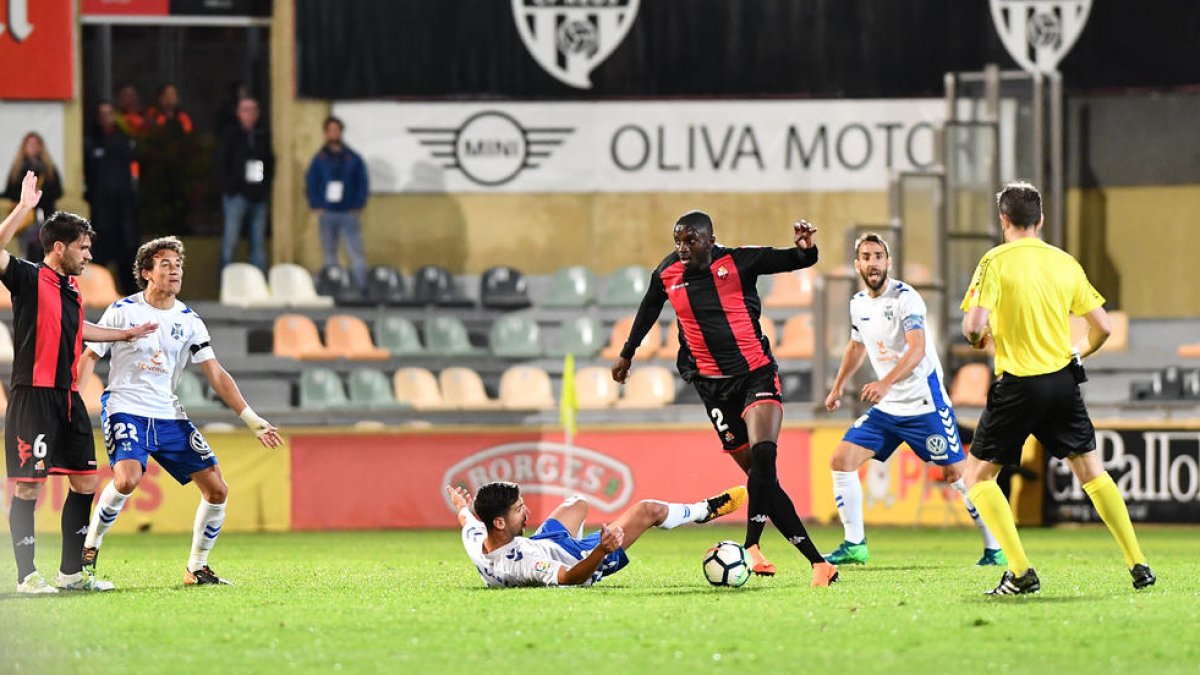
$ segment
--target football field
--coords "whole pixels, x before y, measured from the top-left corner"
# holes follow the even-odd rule
[[[213,567],[237,586],[183,588],[181,578],[190,538],[182,535],[129,535],[107,537],[100,561],[101,576],[113,580],[120,590],[104,594],[19,597],[11,593],[15,576],[7,536],[0,559],[0,673],[291,673],[312,672],[501,673],[645,673],[922,672],[1195,673],[1200,667],[1200,527],[1141,527],[1138,534],[1159,578],[1158,587],[1135,593],[1116,546],[1103,528],[1026,529],[1025,542],[1044,585],[1040,595],[989,599],[981,593],[996,584],[1002,570],[974,568],[981,546],[974,530],[870,529],[871,564],[843,569],[841,581],[828,589],[810,589],[806,564],[769,529],[764,549],[781,570],[775,578],[754,578],[742,589],[711,588],[700,573],[704,550],[720,538],[741,539],[741,527],[714,526],[650,532],[632,548],[630,567],[593,588],[485,590],[460,545],[457,530],[222,536],[212,558]],[[41,536],[38,561],[47,578],[58,560],[58,539]],[[837,544],[841,529],[819,528],[812,533],[825,549]]]

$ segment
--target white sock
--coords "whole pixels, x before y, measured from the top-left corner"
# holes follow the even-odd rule
[[[706,516],[708,512],[707,500],[690,504],[658,502],[668,507],[668,514],[666,518],[658,527],[665,529],[671,529],[690,522],[697,522]]]
[[[960,495],[965,507],[981,534],[985,549],[999,550],[1001,547],[985,524],[968,496],[968,490],[963,479],[953,482],[951,485]]]
[[[102,491],[96,507],[93,511],[84,546],[88,548],[99,548],[102,543],[103,536],[115,523],[116,519],[130,495],[121,494],[115,487],[114,482],[110,481]]]
[[[855,544],[865,542],[865,535],[863,517],[863,504],[862,489],[859,476],[857,471],[844,472],[840,471],[832,471],[834,496],[840,518],[844,527],[846,541]]]
[[[216,504],[210,504],[202,497],[198,507],[194,524],[193,541],[191,552],[187,566],[188,570],[194,572],[207,566],[209,552],[214,545],[225,518],[226,503]]]

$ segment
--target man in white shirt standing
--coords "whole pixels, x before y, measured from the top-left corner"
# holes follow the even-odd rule
[[[137,252],[134,273],[142,292],[118,301],[107,309],[100,320],[101,326],[123,327],[156,322],[159,329],[142,340],[115,348],[107,343],[89,343],[80,360],[80,381],[89,377],[97,360],[112,351],[108,384],[102,398],[101,418],[107,453],[114,477],[102,492],[91,521],[83,551],[84,565],[94,570],[102,540],[145,473],[147,458],[152,456],[180,485],[194,481],[202,494],[194,525],[192,550],[185,570],[184,585],[229,584],[208,567],[208,557],[224,522],[228,488],[220,472],[215,455],[198,429],[189,421],[174,392],[188,359],[200,365],[212,389],[237,413],[267,449],[283,445],[277,429],[253,411],[242,396],[235,381],[216,359],[204,321],[176,297],[181,289],[184,260],[184,245],[176,237],[163,237],[143,244]]]
[[[584,537],[581,533],[588,509],[588,503],[580,496],[570,497],[556,508],[531,537],[522,537],[530,514],[516,483],[494,482],[480,487],[474,497],[462,486],[446,486],[462,528],[462,543],[485,584],[490,587],[549,586],[588,586],[622,569],[629,561],[625,551],[651,526],[670,529],[689,522],[704,523],[737,510],[748,500],[745,486],[731,488],[713,497],[691,504],[670,503],[654,500],[642,500],[622,513],[614,522]]]
[[[963,476],[964,451],[958,434],[956,418],[943,382],[942,370],[932,338],[925,331],[927,309],[918,292],[909,285],[889,277],[891,262],[888,244],[875,233],[865,234],[855,242],[855,268],[867,287],[850,298],[851,335],[838,372],[825,404],[828,411],[837,411],[845,384],[868,356],[878,379],[862,387],[861,399],[874,405],[853,423],[836,449],[831,462],[834,497],[845,532],[845,541],[826,558],[835,565],[867,563],[868,556],[863,519],[863,496],[858,470],[870,458],[884,463],[903,441],[924,461],[943,467],[945,479],[956,490],[983,537],[984,552],[977,565],[1007,565],[1004,554],[968,498]]]

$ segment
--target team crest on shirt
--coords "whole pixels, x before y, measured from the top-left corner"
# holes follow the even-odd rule
[[[884,310],[884,316],[885,320],[890,322],[894,320],[895,310],[894,305],[890,304],[886,304]]]
[[[170,333],[172,338],[177,341],[181,341],[183,339],[184,333],[182,324],[178,323],[174,323],[171,329]]]
[[[535,572],[543,573],[549,571],[551,567],[550,561],[546,560],[540,560],[534,564]]]
[[[720,265],[716,273],[719,279],[723,280],[727,278],[729,273],[727,269],[724,265]]]

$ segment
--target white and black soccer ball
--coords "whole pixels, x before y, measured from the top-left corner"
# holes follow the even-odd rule
[[[739,587],[745,584],[749,578],[751,573],[746,551],[740,544],[732,541],[723,541],[716,544],[705,553],[703,560],[703,569],[705,577],[711,585],[718,586]]]

